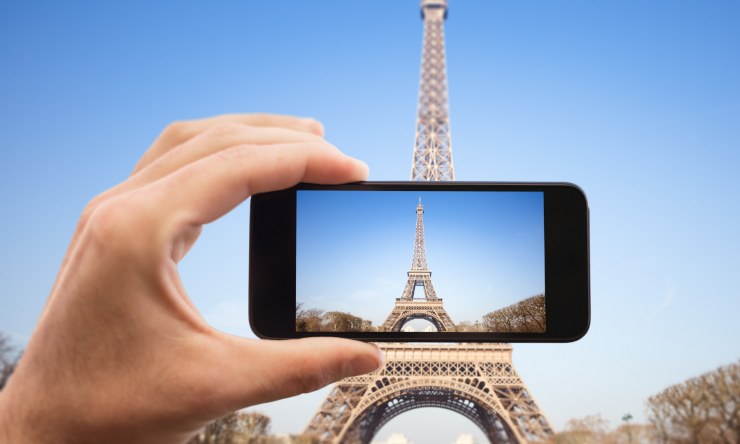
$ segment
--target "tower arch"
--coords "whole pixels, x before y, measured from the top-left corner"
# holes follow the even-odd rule
[[[412,382],[385,378],[387,385],[381,388],[371,387],[370,401],[371,405],[359,413],[353,424],[347,429],[344,441],[368,444],[385,424],[403,413],[420,408],[436,407],[455,412],[467,418],[477,426],[492,443],[512,442],[517,437],[512,424],[506,421],[507,416],[498,402],[487,392],[477,387],[477,378],[474,384],[469,378],[461,378],[457,381],[417,380]]]
[[[389,331],[397,332],[402,330],[406,324],[414,320],[419,319],[427,321],[433,325],[437,330],[439,332],[447,331],[454,327],[448,317],[445,317],[446,313],[439,313],[433,308],[425,308],[413,307],[407,308],[402,305],[396,314],[394,322],[387,327]]]
[[[472,420],[493,443],[526,442],[544,442],[555,434],[511,363],[511,346],[507,344],[383,344],[379,346],[384,353],[385,365],[374,373],[347,378],[334,385],[303,432],[315,437],[323,444],[343,444],[368,443],[381,427],[393,418],[409,410],[424,407],[439,407],[458,412]]]

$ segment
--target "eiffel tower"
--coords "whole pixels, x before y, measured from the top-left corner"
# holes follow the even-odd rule
[[[408,280],[401,298],[396,298],[395,307],[382,326],[384,331],[400,331],[403,325],[407,322],[414,319],[424,319],[432,323],[438,331],[448,331],[454,328],[454,324],[444,308],[442,299],[437,297],[431,281],[431,271],[428,270],[425,250],[423,216],[424,208],[419,198],[419,203],[416,208],[416,231],[414,253],[411,269],[408,273]],[[424,287],[424,298],[414,298],[416,287]]]
[[[323,444],[368,444],[380,428],[396,416],[416,408],[439,407],[460,413],[477,425],[492,443],[520,443],[551,442],[554,437],[553,429],[513,366],[511,344],[380,344],[386,364],[375,372],[342,380],[334,385],[304,430],[304,434],[315,437]],[[454,180],[450,137],[444,50],[444,22],[447,16],[447,0],[421,0],[421,11],[424,22],[424,40],[416,138],[411,175],[412,180],[429,181]],[[417,206],[417,244],[408,283],[400,302],[413,300],[413,290],[420,285],[424,286],[427,301],[438,300],[431,286],[424,253],[417,255],[418,247],[423,253],[423,235],[419,243],[418,229],[421,215]]]
[[[468,418],[482,430],[491,443],[513,443],[548,442],[553,435],[552,429],[511,363],[512,347],[506,344],[380,344],[386,364],[374,373],[347,378],[334,385],[303,433],[317,438],[320,443],[368,444],[379,429],[398,415],[417,408],[436,407],[454,411]]]
[[[453,181],[454,177],[449,119],[447,82],[446,77],[444,37],[444,22],[447,16],[447,0],[421,0],[421,12],[424,23],[424,37],[415,142],[413,154],[411,179],[415,181]]]

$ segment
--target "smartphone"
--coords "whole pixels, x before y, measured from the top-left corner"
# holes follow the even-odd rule
[[[424,182],[363,182],[340,185],[301,184],[289,189],[256,195],[251,198],[249,280],[249,322],[254,333],[261,338],[280,339],[319,336],[332,336],[371,341],[415,342],[571,342],[587,334],[590,318],[588,204],[582,189],[569,183]]]

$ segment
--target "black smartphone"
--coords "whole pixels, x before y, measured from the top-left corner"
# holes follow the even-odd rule
[[[334,336],[373,341],[414,342],[571,342],[584,336],[590,325],[588,205],[583,191],[569,183],[418,182],[364,182],[332,186],[303,184],[285,190],[255,195],[251,199],[249,279],[249,321],[256,336],[269,339]]]

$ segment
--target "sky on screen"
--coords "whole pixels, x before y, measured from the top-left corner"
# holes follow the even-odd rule
[[[740,267],[740,180],[740,79],[740,2],[695,0],[526,2],[451,0],[446,29],[452,140],[457,180],[568,181],[580,185],[588,196],[591,216],[592,326],[587,336],[574,344],[523,344],[514,347],[514,365],[557,430],[569,419],[599,412],[615,426],[627,411],[643,422],[644,399],[667,386],[740,358],[740,301],[737,278]],[[266,111],[315,117],[323,121],[329,141],[370,164],[370,180],[404,180],[409,178],[414,132],[422,31],[417,0],[382,0],[371,2],[239,1],[207,2],[165,0],[118,2],[0,2],[0,150],[0,199],[2,203],[0,265],[0,327],[22,346],[33,330],[82,208],[90,198],[126,178],[141,154],[168,122],[230,112]],[[180,268],[189,293],[208,321],[222,330],[251,337],[247,321],[248,206],[244,205],[208,227]],[[394,431],[406,433],[414,442],[450,442],[461,432],[477,433],[474,425],[452,413],[421,409],[402,415],[385,426],[380,439]],[[300,432],[327,392],[323,391],[255,408],[271,415],[275,432]],[[399,295],[413,244],[405,232],[399,261],[401,282],[389,282],[390,297]],[[436,286],[443,277],[438,250],[429,238],[429,258]]]
[[[481,320],[482,315],[544,292],[544,222],[542,193],[424,192],[362,192],[344,191],[324,192],[299,191],[297,205],[297,302],[304,302],[304,308],[349,312],[380,326],[392,310],[395,298],[401,297],[413,257],[417,206],[420,198],[424,209],[425,250],[434,288],[454,322]],[[424,297],[420,286],[414,297]]]

